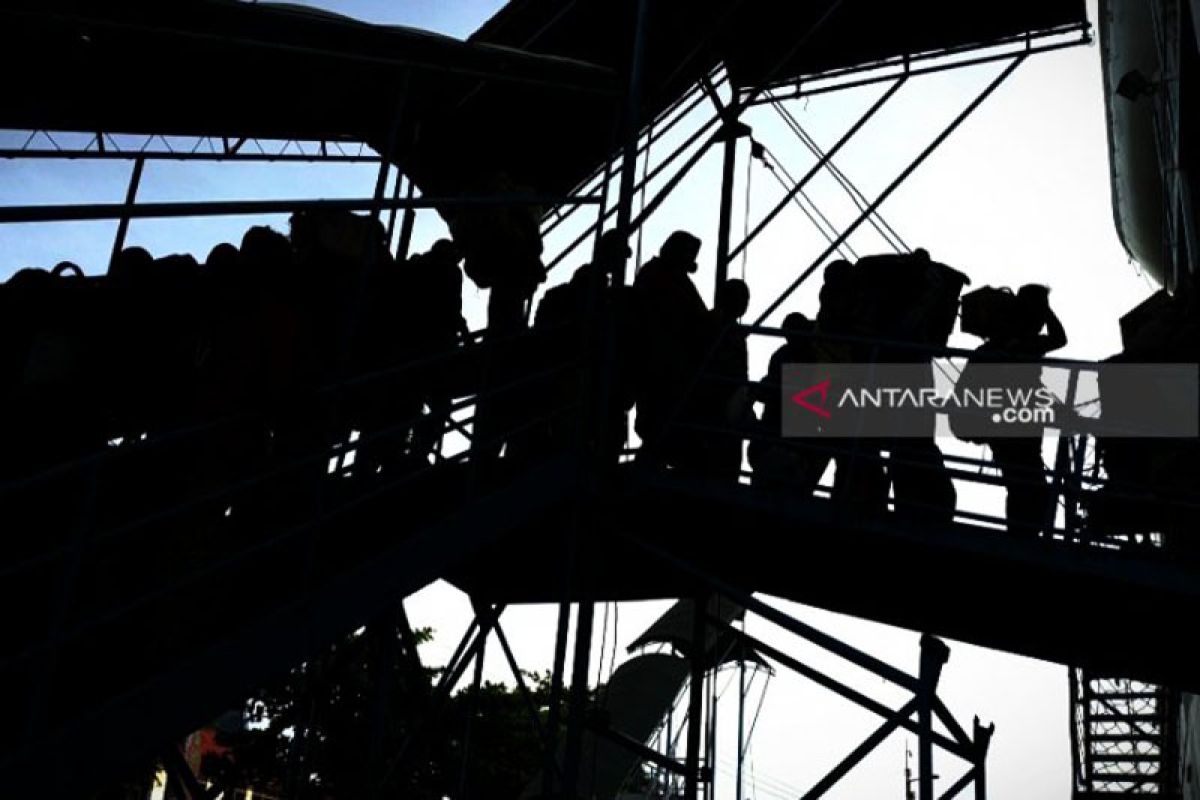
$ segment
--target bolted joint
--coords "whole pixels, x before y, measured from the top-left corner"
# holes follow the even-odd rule
[[[730,120],[724,122],[718,131],[714,134],[714,140],[718,142],[724,142],[748,137],[752,135],[752,128],[743,122],[736,120]]]

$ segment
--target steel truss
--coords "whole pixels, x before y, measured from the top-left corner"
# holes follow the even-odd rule
[[[986,798],[986,757],[995,725],[983,726],[976,716],[969,735],[937,695],[938,680],[951,650],[935,637],[922,636],[919,673],[913,676],[812,627],[648,542],[637,542],[669,569],[686,571],[704,586],[692,606],[692,642],[706,642],[709,629],[726,634],[739,651],[738,668],[743,672],[740,690],[743,698],[745,661],[766,659],[883,718],[882,724],[803,795],[806,800],[821,798],[891,734],[902,729],[917,736],[920,762],[920,800],[951,800],[973,784],[976,798]],[[476,614],[443,672],[418,733],[427,729],[456,684],[473,668],[473,684],[478,688],[487,639],[494,633],[525,706],[530,723],[537,730],[546,769],[544,797],[574,797],[588,788],[578,785],[582,738],[585,731],[622,747],[645,762],[683,780],[683,798],[711,797],[715,778],[715,704],[707,697],[719,658],[715,648],[691,647],[687,653],[692,676],[687,689],[686,748],[683,761],[652,747],[611,726],[588,709],[572,703],[572,718],[567,719],[566,747],[555,740],[555,720],[547,727],[532,701],[521,670],[498,620],[504,608],[475,601]],[[736,603],[756,615],[870,673],[913,693],[898,709],[879,702],[704,610],[716,595]],[[575,635],[577,643],[572,679],[566,690],[572,695],[588,690],[586,657],[580,656],[592,646],[586,604],[579,604]],[[936,748],[971,765],[965,774],[941,794],[934,795],[934,755]],[[407,739],[382,776],[382,784],[415,753],[419,734]],[[745,754],[744,709],[739,703],[738,798],[742,797],[742,764]],[[949,731],[949,737],[934,730],[935,719]],[[561,650],[568,629],[560,627],[558,645]],[[549,708],[559,706],[553,697]]]
[[[566,197],[427,198],[401,195],[402,181],[389,170],[395,150],[372,155],[345,152],[339,143],[284,142],[277,151],[267,143],[202,138],[185,153],[162,137],[150,137],[139,149],[120,149],[114,136],[101,132],[80,149],[36,146],[33,134],[23,147],[0,150],[0,158],[127,159],[135,164],[124,204],[0,208],[0,223],[92,219],[121,219],[113,254],[120,251],[130,219],[225,214],[281,213],[316,208],[368,211],[375,220],[390,209],[389,234],[395,228],[397,210],[406,210],[403,228],[410,236],[414,211],[442,205],[484,203],[551,205],[543,231],[550,234],[580,206],[598,206],[598,220],[548,263],[557,266],[615,215],[617,231],[627,237],[639,229],[715,144],[721,144],[723,162],[716,272],[719,283],[730,265],[820,171],[833,168],[833,158],[912,77],[1007,58],[1008,65],[861,214],[759,317],[760,326],[862,223],[875,219],[882,202],[1030,55],[1085,43],[1087,36],[1044,44],[1024,39],[1020,48],[947,64],[936,60],[959,54],[946,52],[872,66],[884,72],[864,79],[851,72],[822,75],[791,91],[772,83],[720,100],[721,74],[716,70],[651,123],[639,118],[647,0],[641,0],[624,106],[620,153]],[[433,525],[415,541],[392,548],[339,583],[303,593],[271,618],[257,621],[224,649],[204,654],[185,670],[134,695],[139,713],[122,724],[130,729],[150,723],[149,709],[165,706],[198,675],[228,672],[249,653],[267,657],[282,649],[296,662],[311,654],[313,640],[331,640],[352,620],[371,618],[439,572],[456,555],[488,539],[489,520],[515,520],[536,512],[549,487],[575,497],[574,525],[564,530],[560,544],[562,592],[556,629],[549,719],[543,723],[500,622],[504,607],[474,597],[475,616],[434,690],[424,726],[390,756],[378,755],[380,787],[418,753],[423,732],[470,668],[478,685],[488,640],[496,637],[543,747],[545,797],[576,797],[584,732],[591,731],[629,749],[639,757],[684,779],[686,800],[697,800],[713,782],[713,764],[706,763],[702,727],[705,677],[712,655],[698,651],[692,654],[686,753],[683,762],[596,722],[586,705],[595,601],[589,594],[587,529],[600,524],[606,466],[584,458],[577,462],[547,464],[504,493],[473,500],[462,514]],[[690,574],[696,585],[693,641],[704,641],[707,628],[720,625],[742,646],[878,715],[883,723],[804,796],[821,797],[890,734],[903,728],[919,737],[919,800],[934,800],[934,748],[966,761],[971,769],[939,797],[949,800],[973,784],[976,798],[986,798],[986,757],[993,728],[976,722],[968,734],[936,695],[949,650],[938,638],[922,637],[919,674],[910,675],[809,626],[647,541],[634,541],[667,568]],[[737,150],[747,131],[741,119],[756,106],[879,81],[892,81],[885,91],[739,244],[732,241],[732,208]],[[373,197],[344,200],[243,201],[226,203],[139,203],[136,196],[146,160],[378,163],[379,172]],[[880,703],[758,639],[699,612],[716,593],[790,632],[912,693],[898,709]],[[639,158],[649,162],[652,145],[689,117],[708,99],[715,114],[639,181]],[[171,745],[160,751],[173,776],[197,800],[205,796]],[[95,713],[68,731],[29,745],[78,743]],[[636,215],[634,196],[665,175],[665,183]],[[824,17],[782,58],[773,73],[820,30]],[[578,597],[574,653],[568,653],[573,598]],[[619,179],[616,203],[606,209],[607,187],[614,175]],[[278,623],[284,617],[306,632],[302,640]],[[181,731],[191,720],[169,715],[164,724]],[[312,616],[314,606],[330,610],[318,621]],[[203,690],[214,696],[230,689],[224,685]],[[399,149],[394,123],[389,146]],[[400,253],[407,252],[407,235],[402,231]],[[419,570],[405,570],[415,559],[425,566]],[[935,718],[951,735],[934,730]],[[404,113],[402,93],[395,114]],[[559,719],[564,699],[568,716]],[[687,153],[681,166],[666,174]]]
[[[59,142],[53,131],[37,130],[29,133],[20,146],[0,148],[0,159],[193,161],[242,163],[249,162],[288,163],[378,163],[381,157],[361,143],[341,141],[268,140],[244,137],[237,138],[206,136],[199,137],[135,136],[102,132],[94,134],[82,144]]]

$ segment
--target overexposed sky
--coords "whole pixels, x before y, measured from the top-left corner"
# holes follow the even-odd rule
[[[1098,46],[1094,45],[1032,57],[969,119],[883,207],[884,216],[908,243],[971,275],[974,286],[1044,282],[1071,339],[1065,356],[1101,358],[1120,350],[1117,318],[1155,290],[1121,249],[1112,224]],[[989,770],[991,796],[1000,800],[1066,800],[1070,781],[1066,668],[953,642],[941,695],[968,729],[972,714],[997,724]],[[798,795],[878,725],[872,716],[782,671],[770,682],[752,753],[758,798]],[[913,79],[838,158],[838,164],[872,198],[1002,67],[989,65]],[[141,200],[370,196],[375,171],[370,166],[213,165],[151,162],[146,167]],[[0,162],[0,204],[121,201],[131,166],[115,162]],[[104,271],[115,222],[0,227],[0,280],[22,266],[46,266],[71,258],[91,273]],[[687,227],[705,241],[697,284],[711,298],[721,150],[716,148],[643,230],[642,250],[647,259],[671,230]],[[754,244],[744,270],[752,291],[751,319],[824,248],[824,241],[794,207]],[[406,24],[464,37],[501,4],[493,1],[328,0],[310,3],[372,21]],[[201,259],[218,241],[237,241],[247,226],[264,220],[286,231],[286,219],[282,217],[133,222],[128,241],[159,254],[191,252]],[[799,617],[915,674],[918,634],[781,602]],[[788,103],[799,122],[826,148],[885,88],[875,86]],[[902,798],[905,736],[897,734],[829,794],[830,798]],[[436,627],[439,636],[426,655],[431,661],[443,661],[471,614],[465,596],[439,583],[408,601],[414,623]],[[506,612],[504,626],[526,668],[550,666],[554,610],[527,606]],[[746,116],[755,134],[797,177],[806,171],[812,160],[767,106]],[[621,649],[665,607],[663,603],[621,604],[617,636]],[[750,168],[750,220],[774,204],[783,191],[757,163]],[[819,179],[809,192],[836,223],[849,223],[853,211],[828,179]],[[828,661],[762,621],[751,621],[750,631],[817,666]],[[834,674],[883,699],[899,700],[895,689],[832,664]],[[734,240],[743,227],[747,171],[744,144],[736,175]],[[414,245],[419,249],[445,233],[434,212],[420,214]],[[818,281],[811,281],[781,311],[815,312]],[[860,254],[886,250],[865,225],[851,241]],[[467,309],[474,326],[482,325],[484,296],[467,284]],[[752,378],[762,373],[770,348],[763,344],[752,351]],[[937,764],[943,788],[958,774],[948,756]],[[962,491],[973,504],[998,504],[999,494]],[[507,673],[493,646],[487,673],[500,679]],[[551,254],[573,233],[569,224],[546,245]],[[551,278],[562,281],[583,260],[583,251]],[[732,722],[735,706],[731,690],[721,707],[721,718]],[[661,158],[682,133],[653,150],[652,159]],[[974,338],[957,334],[952,344],[974,346]],[[25,137],[1,132],[5,144]],[[977,454],[978,450],[961,444],[955,452]],[[597,640],[604,610],[597,608]],[[743,274],[740,258],[730,274]],[[733,748],[722,738],[725,758]]]

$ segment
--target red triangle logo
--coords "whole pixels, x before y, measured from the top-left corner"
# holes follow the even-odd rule
[[[827,379],[795,394],[791,398],[792,402],[826,419],[831,418],[831,414],[824,406],[827,401],[831,380]],[[819,405],[814,404],[807,399],[814,394],[819,395]]]

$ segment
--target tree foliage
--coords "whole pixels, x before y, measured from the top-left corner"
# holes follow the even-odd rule
[[[374,625],[353,635],[310,662],[296,668],[275,685],[262,687],[244,706],[245,730],[220,737],[232,750],[225,756],[205,758],[204,773],[218,786],[255,789],[255,795],[317,800],[381,797],[439,798],[460,796],[515,799],[543,767],[543,750],[529,708],[535,707],[542,730],[547,725],[550,690],[550,674],[526,673],[529,699],[509,685],[485,681],[477,690],[469,683],[437,706],[434,689],[442,670],[423,667],[407,652],[398,627]],[[419,641],[429,641],[431,630],[416,631]]]

